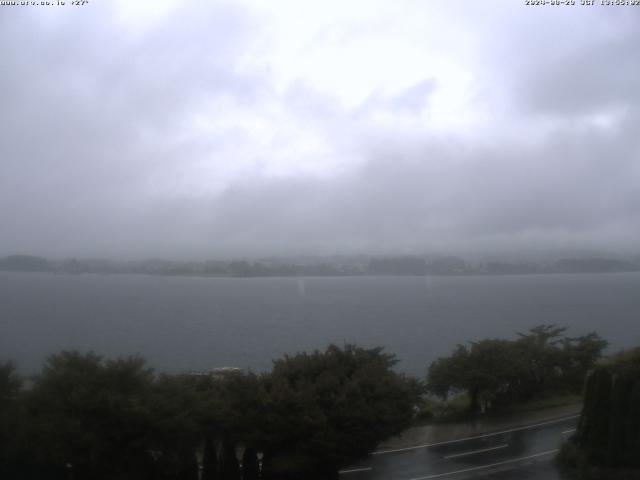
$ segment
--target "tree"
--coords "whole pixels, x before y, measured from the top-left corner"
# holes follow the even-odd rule
[[[0,412],[4,412],[8,405],[15,401],[20,391],[22,384],[22,380],[16,373],[15,365],[11,362],[7,362],[3,363],[0,363]]]
[[[204,441],[208,439],[205,421],[209,406],[208,399],[202,389],[202,380],[197,377],[189,375],[160,375],[154,384],[150,400],[151,430],[151,449],[158,455],[157,468],[159,478],[168,479],[197,479],[198,469],[196,450],[204,442],[207,456],[207,469],[202,478],[216,479],[217,462],[215,456],[210,458],[212,447],[215,454],[215,446],[209,445]]]
[[[561,370],[564,364],[563,354],[560,346],[564,340],[560,336],[566,331],[567,327],[557,327],[553,325],[540,325],[533,328],[526,334],[518,333],[520,338],[515,342],[518,355],[522,362],[524,370],[521,374],[521,380],[518,386],[518,395],[520,399],[527,400],[546,390],[562,387]]]
[[[259,462],[257,456],[257,452],[255,448],[251,447],[247,447],[243,453],[242,470],[242,480],[259,480]]]
[[[450,357],[442,357],[432,362],[428,369],[427,382],[427,388],[429,392],[445,400],[447,399],[449,395],[465,391],[469,388],[466,376],[470,362],[469,358],[470,354],[468,347],[462,345],[458,345]]]
[[[140,358],[130,358],[104,362],[102,358],[91,353],[64,352],[49,357],[41,375],[37,378],[28,399],[28,413],[34,424],[39,456],[53,470],[72,469],[75,479],[145,479],[150,473],[150,459],[147,452],[150,427],[148,406],[153,375]]]
[[[240,480],[240,468],[238,460],[236,456],[234,445],[232,443],[227,437],[222,442],[220,465],[220,469],[221,479],[226,480]]]
[[[640,470],[640,406],[640,347],[614,356],[596,367],[590,374],[586,384],[584,396],[584,405],[576,433],[563,450],[577,449],[579,453],[573,458],[584,458],[584,464],[579,467],[589,466],[605,470],[594,472],[594,478],[636,478]],[[615,469],[631,469],[626,472]]]
[[[433,394],[445,398],[451,393],[466,392],[470,400],[470,409],[472,413],[481,411],[500,398],[509,394],[512,383],[517,374],[513,367],[514,351],[513,345],[509,341],[494,339],[490,339],[472,343],[470,347],[459,345],[451,356],[436,360],[429,368],[427,388]]]
[[[584,381],[585,373],[591,369],[602,356],[602,353],[609,343],[594,332],[592,332],[586,335],[574,338],[566,338],[562,340],[563,363],[562,367],[564,372],[563,379],[573,390],[578,390],[582,388]]]
[[[220,478],[219,473],[218,457],[215,439],[212,434],[205,434],[203,453],[203,461],[202,480],[217,480]]]
[[[551,325],[541,325],[531,329],[527,334],[519,334],[520,338],[515,342],[518,349],[518,356],[526,365],[526,371],[523,375],[518,394],[520,399],[526,400],[545,392],[581,392],[588,372],[602,356],[603,351],[609,343],[593,332],[583,336],[572,338],[561,335],[568,329]]]
[[[515,340],[487,339],[470,343],[470,346],[458,345],[450,356],[437,359],[429,367],[427,378],[427,388],[429,392],[444,399],[451,394],[466,392],[470,400],[470,412],[475,413],[493,407],[531,399],[536,396],[551,392],[579,392],[586,375],[600,357],[608,343],[594,333],[575,338],[561,337],[566,329],[552,325],[539,325]]]
[[[10,362],[0,363],[0,478],[17,478],[25,473],[20,467],[19,462],[24,431],[24,418],[20,406],[20,399],[22,383],[22,379],[17,375],[14,364]]]
[[[264,395],[260,378],[251,372],[229,371],[221,375],[190,377],[196,390],[200,404],[192,409],[194,416],[204,439],[203,478],[211,479],[220,478],[234,478],[239,477],[238,463],[235,452],[237,446],[255,445],[260,435],[259,427],[264,403]]]
[[[416,383],[394,372],[391,367],[396,363],[395,356],[383,353],[381,348],[366,349],[350,345],[340,348],[331,344],[324,352],[302,353],[275,361],[272,373],[265,378],[266,400],[262,425],[263,435],[262,442],[265,452],[265,477],[283,479],[324,479],[337,478],[338,466],[368,454],[381,440],[399,432],[410,424],[419,395],[419,389]]]

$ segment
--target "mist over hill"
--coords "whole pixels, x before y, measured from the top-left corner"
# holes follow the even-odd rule
[[[72,259],[53,260],[31,255],[12,255],[0,259],[0,271],[29,272],[46,272],[76,274],[90,273],[109,274],[183,275],[249,277],[272,276],[327,276],[388,275],[404,276],[441,275],[489,275],[555,273],[596,273],[640,271],[640,257],[581,257],[539,261],[513,261],[496,258],[485,260],[468,260],[453,256],[372,256],[290,257],[195,261],[175,261],[163,259],[120,261],[101,259]]]

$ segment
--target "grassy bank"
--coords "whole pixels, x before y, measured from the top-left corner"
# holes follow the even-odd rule
[[[426,399],[414,421],[414,426],[426,426],[424,425],[458,422],[482,418],[490,419],[544,410],[564,406],[577,405],[582,402],[582,396],[578,394],[560,394],[544,396],[528,402],[497,408],[478,414],[470,414],[470,399],[465,393],[444,401],[440,401],[432,399]]]

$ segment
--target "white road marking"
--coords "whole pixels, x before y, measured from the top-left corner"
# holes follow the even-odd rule
[[[371,453],[371,455],[377,455],[400,452],[432,447],[463,442],[465,441],[489,437],[534,428],[541,426],[564,422],[564,421],[577,418],[581,415],[570,416],[530,425],[515,428],[491,433],[474,436],[458,439],[414,446],[395,449],[376,451]]]
[[[372,469],[372,467],[366,467],[362,468],[358,468],[345,470],[341,470],[337,473],[342,474],[346,474],[360,472],[367,471],[371,471]]]
[[[455,454],[442,457],[445,459],[450,459],[480,453],[496,450],[509,447],[508,446],[508,444],[504,444],[498,446],[487,448],[471,451]]]
[[[561,432],[562,435],[567,434],[572,433],[576,431],[576,428],[571,428],[573,429],[569,429]]]
[[[495,463],[481,466],[464,469],[455,471],[436,474],[419,477],[415,477],[408,480],[425,480],[459,474],[499,466],[539,457],[549,455],[556,453],[559,449],[555,449],[535,454],[518,458]]]

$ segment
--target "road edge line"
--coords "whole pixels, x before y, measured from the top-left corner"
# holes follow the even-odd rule
[[[580,417],[580,414],[560,418],[529,425],[514,428],[497,432],[483,434],[457,439],[413,446],[386,450],[382,450],[371,452],[371,455],[379,455],[426,448],[450,444],[459,443],[465,441],[489,437],[517,431],[520,431],[561,422]]]
[[[518,458],[495,463],[481,466],[475,467],[449,472],[424,476],[420,477],[415,477],[408,480],[425,480],[463,473],[499,466],[539,457],[552,454],[558,452],[559,449],[550,450],[527,456]]]

